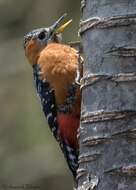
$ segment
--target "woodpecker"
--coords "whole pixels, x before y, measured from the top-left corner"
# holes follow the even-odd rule
[[[35,84],[41,103],[44,114],[47,120],[52,133],[58,142],[62,150],[67,161],[69,167],[75,179],[76,173],[78,166],[78,154],[79,148],[77,136],[77,131],[79,127],[80,121],[81,96],[80,87],[78,81],[83,70],[79,66],[79,62],[82,63],[82,59],[77,50],[69,45],[62,43],[62,34],[65,28],[70,24],[72,19],[60,26],[60,22],[65,18],[66,14],[64,14],[51,26],[46,28],[42,28],[36,29],[28,33],[24,37],[24,44],[25,54],[30,64],[32,65]]]

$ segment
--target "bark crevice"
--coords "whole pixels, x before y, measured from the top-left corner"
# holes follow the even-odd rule
[[[115,168],[115,166],[112,168],[104,171],[104,173],[109,173],[111,175],[119,175],[129,177],[136,177],[136,163],[131,163],[133,164],[130,164],[122,166],[116,166]]]
[[[136,81],[136,73],[122,73],[116,74],[112,75],[114,74],[108,74],[98,73],[94,74],[96,73],[90,73],[88,74],[84,74],[84,77],[82,78],[80,84],[81,82],[81,86],[80,88],[82,89],[88,86],[94,85],[95,83],[100,82],[103,80],[106,80],[116,82],[127,82]]]
[[[96,17],[92,17],[87,19],[80,22],[80,27],[79,32],[81,36],[85,31],[86,31],[93,28],[101,29],[113,27],[125,26],[132,25],[136,24],[136,14],[129,14],[127,15],[119,15],[107,18]]]
[[[112,120],[117,120],[133,116],[136,117],[136,110],[124,110],[116,111],[118,110],[109,111],[101,110],[97,110],[99,111],[90,112],[86,111],[88,112],[83,111],[81,114],[81,122],[82,124],[89,123],[93,123]]]

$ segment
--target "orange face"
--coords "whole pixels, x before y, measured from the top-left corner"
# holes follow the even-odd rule
[[[25,54],[29,61],[29,63],[33,65],[34,64],[36,64],[39,57],[39,54],[42,48],[42,46],[40,46],[40,43],[39,45],[36,39],[32,39],[26,43],[25,52]]]

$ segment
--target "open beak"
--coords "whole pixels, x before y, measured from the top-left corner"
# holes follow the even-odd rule
[[[63,32],[68,25],[69,27],[69,25],[72,21],[72,19],[68,21],[62,25],[57,29],[55,33],[63,33]]]
[[[63,33],[63,32],[68,25],[69,27],[69,25],[72,21],[72,19],[63,24],[59,27],[58,26],[62,20],[66,17],[67,14],[66,13],[60,17],[50,28],[52,32],[57,34],[62,33]]]

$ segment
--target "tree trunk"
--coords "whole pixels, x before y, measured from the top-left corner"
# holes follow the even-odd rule
[[[109,190],[136,190],[136,0],[82,0],[82,19],[80,27],[80,31],[85,58],[84,71],[84,75],[81,81],[81,87],[83,96],[82,101],[81,126],[79,135],[80,139],[80,150],[78,176],[78,189],[86,190],[86,189]]]

